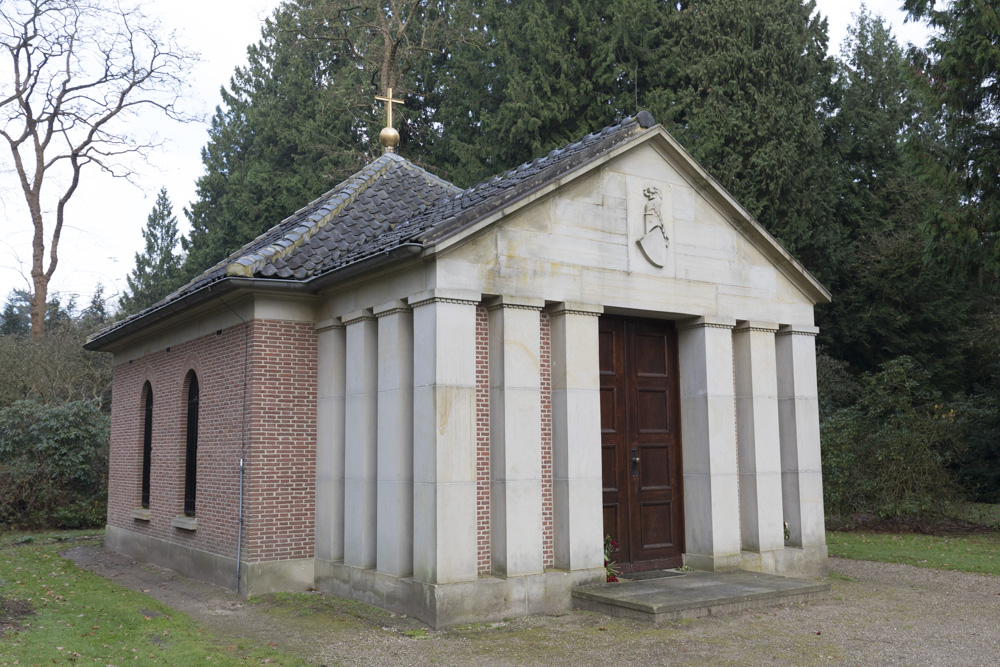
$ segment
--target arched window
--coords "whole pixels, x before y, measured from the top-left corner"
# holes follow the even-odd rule
[[[195,516],[195,502],[197,462],[198,417],[199,411],[199,390],[197,376],[191,372],[188,390],[185,481],[184,515],[191,517]]]
[[[142,458],[141,507],[145,509],[149,509],[150,503],[151,454],[153,411],[153,394],[149,381],[144,385],[145,401],[145,408],[143,442]]]

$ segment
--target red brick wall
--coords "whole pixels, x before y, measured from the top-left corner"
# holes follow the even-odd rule
[[[488,316],[486,308],[480,304],[476,312],[476,414],[477,514],[478,570],[480,574],[489,574],[491,569],[490,483],[490,416],[489,393],[489,351]]]
[[[244,539],[245,559],[250,562],[314,557],[315,537],[316,424],[317,392],[316,358],[317,346],[315,327],[310,323],[271,321],[255,321],[252,376],[252,407],[250,416],[252,450],[247,464],[250,482],[246,497],[248,503]]]
[[[312,324],[261,321],[236,326],[114,366],[108,518],[109,525],[224,556],[235,557],[239,494],[239,462],[245,437],[249,444],[245,498],[244,555],[245,560],[268,560],[312,556],[315,470],[316,341]],[[172,518],[183,515],[186,434],[187,376],[192,369],[198,376],[200,392],[196,505],[197,531],[187,531],[171,527]],[[154,395],[149,522],[132,519],[130,513],[140,505],[144,406],[141,388],[149,380]],[[261,531],[254,524],[266,522],[266,530],[281,526],[274,541],[257,537]],[[244,378],[263,383],[244,394]],[[299,367],[294,373],[282,371],[293,363]],[[254,470],[260,471],[261,480],[253,479]],[[252,418],[245,426],[244,413]]]
[[[541,454],[543,557],[543,567],[550,568],[554,565],[553,530],[553,481],[552,458],[552,415],[551,392],[551,347],[550,320],[548,314],[543,312],[540,317],[540,387],[541,409]]]

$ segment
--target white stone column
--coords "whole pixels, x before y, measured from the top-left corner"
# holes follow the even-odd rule
[[[346,326],[345,465],[345,502],[344,561],[346,565],[372,569],[376,564],[376,512],[377,492],[376,469],[377,443],[377,372],[378,366],[377,323],[370,310],[362,310],[343,316],[342,320]]]
[[[697,569],[715,571],[735,568],[741,565],[734,391],[732,330],[736,320],[716,317],[702,317],[679,324],[678,329],[685,525],[685,563]]]
[[[512,576],[543,572],[542,541],[541,419],[540,379],[540,312],[545,303],[539,299],[497,297],[488,303],[489,340],[491,519],[491,559],[493,574]]]
[[[477,580],[478,575],[476,483],[475,382],[476,307],[480,299],[480,294],[465,291],[436,289],[410,297],[408,301],[413,310],[414,344],[414,479],[413,576],[415,580],[435,584]]]
[[[776,349],[778,377],[777,385],[778,395],[784,520],[788,523],[790,534],[789,545],[799,547],[825,547],[818,399],[816,372],[815,337],[818,333],[818,327],[803,325],[785,325],[780,327],[776,337]]]
[[[571,571],[603,567],[603,521],[598,317],[603,310],[600,306],[571,303],[562,303],[550,308],[552,408],[554,567]]]
[[[413,548],[413,322],[411,308],[404,301],[395,301],[375,308],[373,312],[378,319],[378,343],[377,510],[377,570],[398,577],[411,575]]]
[[[775,334],[778,324],[763,322],[739,322],[734,331],[734,348],[740,508],[742,547],[744,554],[744,567],[771,573],[775,571],[774,551],[784,547],[777,389],[777,376],[775,354]]]
[[[346,366],[346,344],[345,327],[337,320],[326,320],[316,324],[318,353],[317,365],[318,387],[317,417],[316,558],[332,561],[342,561],[344,557],[344,502],[345,498],[344,481],[344,429]]]

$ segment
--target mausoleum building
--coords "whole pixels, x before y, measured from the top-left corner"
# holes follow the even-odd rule
[[[825,560],[813,306],[830,301],[830,294],[646,112],[464,191],[389,152],[158,304],[93,336],[86,347],[114,353],[110,491],[106,543],[110,549],[248,594],[317,588],[444,625],[570,608],[573,587],[604,580],[602,541],[609,534],[622,546],[614,558],[625,572],[686,566],[713,571],[740,569],[799,576],[819,575]]]

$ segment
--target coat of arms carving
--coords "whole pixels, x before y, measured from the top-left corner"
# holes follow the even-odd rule
[[[644,234],[637,242],[645,257],[654,265],[661,268],[667,264],[667,249],[670,241],[665,232],[662,216],[662,195],[659,187],[648,187],[643,190],[643,194],[647,201],[644,208]]]

